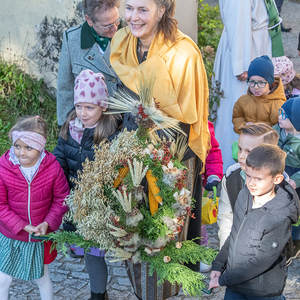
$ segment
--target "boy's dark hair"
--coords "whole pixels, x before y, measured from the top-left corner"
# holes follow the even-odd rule
[[[47,128],[45,120],[41,117],[37,116],[25,116],[18,119],[16,124],[13,126],[9,132],[9,136],[11,140],[12,138],[12,132],[14,131],[18,131],[22,132],[23,131],[29,131],[37,133],[41,135],[46,139],[47,137]]]
[[[270,169],[270,175],[273,177],[284,172],[285,164],[285,159],[287,154],[277,146],[268,144],[263,144],[256,147],[251,151],[247,157],[246,161],[246,165],[256,170],[263,169],[261,168],[266,168]]]
[[[252,124],[241,126],[239,130],[240,130],[240,134],[248,135],[253,136],[259,137],[263,137],[263,142],[267,144],[278,145],[279,135],[273,128],[266,124],[261,122],[260,122]]]

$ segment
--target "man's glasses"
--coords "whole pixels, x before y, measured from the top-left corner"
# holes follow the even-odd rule
[[[255,87],[256,84],[258,87],[259,88],[264,88],[268,82],[266,80],[265,82],[261,81],[256,81],[248,80],[246,81],[248,86],[251,87]]]
[[[283,120],[288,119],[288,117],[286,113],[281,109],[280,108],[278,112],[280,117],[281,114],[282,121]]]
[[[118,26],[122,20],[123,18],[122,14],[119,19],[113,23],[109,25],[105,26],[100,25],[105,31],[106,29],[106,31],[110,29],[114,26]]]

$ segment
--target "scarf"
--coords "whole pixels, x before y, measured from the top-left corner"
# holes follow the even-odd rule
[[[281,28],[280,24],[281,22],[276,5],[273,0],[264,0],[266,5],[267,10],[269,15],[269,33],[271,38],[272,44],[272,55],[273,57],[277,57],[284,56],[284,52],[282,39]]]
[[[111,40],[111,38],[100,36],[97,34],[93,27],[91,27],[92,32],[95,39],[95,40],[99,46],[100,46],[103,51],[104,53],[108,45]]]
[[[115,35],[112,41],[110,61],[113,68],[123,83],[131,90],[136,93],[140,72],[148,76],[156,76],[153,91],[153,96],[160,105],[161,110],[168,115],[178,120],[183,123],[190,124],[189,139],[188,143],[190,147],[203,163],[205,163],[207,152],[210,147],[210,136],[208,128],[208,87],[206,73],[200,52],[197,46],[189,37],[178,31],[176,38],[175,43],[169,42],[165,43],[163,33],[159,33],[152,42],[146,60],[140,64],[137,57],[137,45],[138,39],[132,35],[128,27],[119,30]]]
[[[77,118],[75,119],[70,121],[69,124],[69,131],[71,136],[77,143],[81,144],[82,139],[85,128],[83,126],[82,122]],[[90,128],[94,128],[96,127],[98,123],[97,123],[92,127]]]

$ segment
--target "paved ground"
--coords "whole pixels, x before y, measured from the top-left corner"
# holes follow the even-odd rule
[[[54,288],[55,300],[85,300],[89,298],[89,288],[88,277],[83,259],[79,259],[67,258],[59,254],[55,262],[51,264],[50,270]],[[300,60],[297,49],[298,40],[298,36],[300,29],[300,5],[299,1],[285,1],[282,10],[282,16],[285,27],[291,27],[294,29],[289,33],[283,33],[283,38],[285,53],[294,63],[295,69],[300,74]],[[125,267],[120,263],[108,263],[109,272],[108,285],[109,300],[136,300],[126,273]],[[34,283],[18,280],[14,280],[10,292],[9,300],[36,300],[40,299],[38,289]],[[287,300],[300,300],[300,260],[298,257],[289,268],[287,283],[284,293]],[[216,224],[209,227],[208,230],[212,247],[218,248],[217,228]],[[223,299],[224,293],[224,288],[222,288],[208,296],[204,294],[203,298],[214,300],[218,300]],[[168,298],[171,300],[196,299],[195,298],[185,297],[181,290],[177,297]],[[217,4],[218,0],[208,0],[204,2],[211,4]],[[207,273],[208,278],[210,273]]]
[[[88,276],[83,259],[75,259],[63,256],[59,254],[56,260],[50,266],[51,277],[54,287],[54,300],[87,300],[90,294]],[[133,290],[127,276],[125,268],[122,263],[111,263],[107,262],[109,270],[108,287],[109,300],[134,300],[138,299],[133,295]],[[36,300],[40,299],[39,292],[36,284],[19,280],[14,280],[10,292],[9,300]],[[300,300],[300,257],[292,263],[289,269],[287,284],[284,293],[287,300]],[[217,225],[213,225],[207,226],[212,248],[218,248]],[[203,294],[203,299],[216,300],[221,300],[224,296],[224,287],[208,295]],[[170,300],[196,299],[197,298],[185,297],[181,290],[178,296],[173,296]],[[205,273],[208,278],[210,273]]]

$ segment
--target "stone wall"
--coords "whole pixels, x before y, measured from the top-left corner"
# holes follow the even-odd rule
[[[32,74],[39,78],[44,78],[49,87],[53,87],[55,93],[58,65],[63,31],[70,27],[80,23],[84,20],[82,12],[80,0],[0,0],[0,18],[1,22],[0,31],[0,55],[7,61],[15,62],[23,68],[27,73]],[[184,32],[196,40],[197,36],[197,0],[177,0],[176,17],[179,22],[179,28]],[[125,0],[121,0],[120,12],[124,15],[124,8]]]

